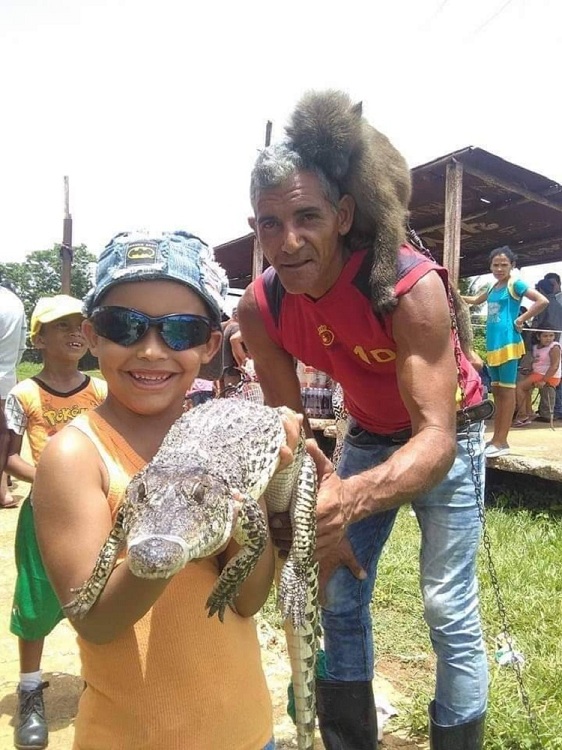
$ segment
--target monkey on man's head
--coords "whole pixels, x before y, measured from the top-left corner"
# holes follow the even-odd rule
[[[334,90],[321,92],[308,92],[297,105],[286,128],[290,146],[307,162],[316,165],[337,186],[342,194],[349,194],[354,198],[356,206],[354,220],[348,239],[352,249],[371,248],[372,264],[370,278],[371,303],[375,312],[381,315],[390,312],[397,303],[394,291],[397,276],[396,265],[399,247],[405,242],[411,186],[410,172],[405,160],[385,136],[370,125],[362,115],[361,103],[354,105],[346,93]]]

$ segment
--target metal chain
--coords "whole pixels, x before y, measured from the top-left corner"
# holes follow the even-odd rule
[[[514,653],[513,639],[504,600],[492,554],[492,545],[486,521],[484,499],[481,476],[476,450],[477,444],[471,433],[469,418],[465,415],[466,419],[464,427],[467,433],[467,452],[470,458],[471,472],[479,518],[482,530],[482,540],[495,600],[498,611],[503,634],[510,651]],[[461,398],[461,406],[466,407],[466,394],[462,377],[461,362],[462,354],[453,298],[450,285],[448,285],[447,292],[454,346],[454,352],[457,370],[457,380]],[[522,702],[527,714],[528,721],[539,747],[542,745],[536,720],[524,682],[521,665],[516,659],[512,663]],[[408,231],[409,239],[420,252],[433,261],[435,260],[415,231],[409,227]]]

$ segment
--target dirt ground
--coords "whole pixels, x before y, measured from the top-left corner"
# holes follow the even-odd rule
[[[50,732],[49,750],[71,750],[74,719],[82,686],[74,632],[67,622],[63,620],[46,640],[43,662],[44,679],[50,682],[50,688],[44,693]],[[0,513],[0,620],[2,624],[0,628],[0,750],[8,750],[13,747],[13,718],[16,708],[16,690],[19,672],[17,642],[8,629],[15,574],[13,558],[13,544],[18,514],[18,509],[2,509]],[[290,676],[282,632],[271,627],[266,621],[259,619],[258,624],[264,665],[274,705],[275,734],[279,750],[291,750],[296,747],[294,727],[286,712],[286,691]],[[422,747],[396,731],[386,733],[382,747],[414,749]],[[375,682],[375,691],[395,705],[400,696],[384,677],[380,675]],[[13,494],[22,501],[28,486],[16,484]],[[323,750],[323,745],[318,735],[314,750]],[[392,672],[392,666],[388,664],[388,672]]]

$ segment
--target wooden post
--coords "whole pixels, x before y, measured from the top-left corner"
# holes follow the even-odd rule
[[[254,280],[263,272],[263,252],[256,238],[254,240],[252,258],[252,280]],[[265,147],[269,146],[271,142],[272,126],[272,122],[268,120],[266,124],[265,141]]]
[[[458,283],[460,264],[460,240],[462,209],[462,196],[463,164],[453,159],[447,164],[446,173],[445,214],[444,239],[443,264],[448,271],[451,284],[456,287]]]
[[[65,175],[64,182],[65,210],[63,224],[63,238],[60,251],[61,259],[61,290],[63,294],[70,295],[71,289],[71,269],[73,252],[72,249],[72,218],[69,211],[69,178]]]

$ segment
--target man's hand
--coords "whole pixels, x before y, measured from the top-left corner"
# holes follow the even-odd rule
[[[298,413],[288,410],[282,414],[282,420],[286,435],[286,444],[280,448],[278,471],[282,470],[292,463],[294,456],[294,451],[298,444],[300,437],[303,421],[303,415]]]
[[[232,334],[229,340],[233,356],[238,367],[243,367],[248,358],[248,355],[245,349],[241,332],[239,331]]]
[[[351,504],[352,498],[345,491],[344,481],[333,472],[321,480],[317,503],[317,532],[316,559],[320,561],[339,545],[345,534],[348,524],[353,521],[353,508]]]
[[[335,469],[332,463],[320,448],[317,442],[314,438],[308,438],[306,441],[306,450],[313,460],[315,464],[319,483],[321,483],[324,479],[335,471]]]
[[[319,601],[322,606],[326,606],[329,602],[326,598],[326,586],[332,575],[338,567],[345,565],[357,579],[364,580],[367,578],[367,574],[357,560],[354,554],[350,543],[347,537],[343,537],[339,544],[327,552],[320,563],[319,580]]]

